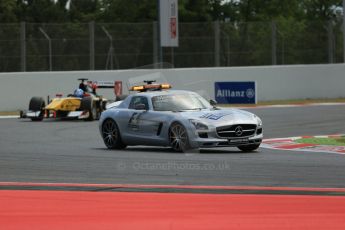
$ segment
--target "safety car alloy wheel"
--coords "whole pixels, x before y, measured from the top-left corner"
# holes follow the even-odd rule
[[[189,147],[188,148],[189,144],[188,135],[186,129],[182,125],[178,123],[174,123],[170,128],[169,133],[169,140],[170,144],[173,149],[174,150],[180,152],[185,152]]]

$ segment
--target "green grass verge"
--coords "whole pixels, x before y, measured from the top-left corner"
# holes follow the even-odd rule
[[[324,145],[341,146],[345,146],[345,137],[340,137],[338,138],[304,138],[296,140],[297,143],[316,144],[319,145]]]

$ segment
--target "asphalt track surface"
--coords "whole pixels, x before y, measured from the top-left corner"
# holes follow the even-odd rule
[[[146,147],[142,146],[130,147],[121,151],[106,149],[99,134],[97,122],[46,120],[42,122],[32,122],[28,120],[14,119],[0,119],[0,182],[76,183],[107,184],[133,184],[184,185],[249,186],[291,187],[338,188],[345,188],[345,156],[336,154],[299,152],[274,150],[260,148],[257,152],[249,153],[240,152],[236,148],[204,149],[199,153],[176,153],[167,148]],[[274,138],[307,135],[327,135],[345,133],[345,106],[340,104],[335,106],[311,106],[291,108],[270,108],[248,109],[261,117],[264,124],[264,138]]]
[[[49,120],[42,122],[14,119],[0,119],[0,229],[12,230],[33,229],[71,229],[75,230],[98,229],[252,229],[260,230],[290,229],[345,229],[345,184],[344,155],[338,154],[270,150],[262,148],[253,153],[243,153],[234,148],[202,150],[198,153],[183,154],[172,152],[169,148],[131,147],[123,151],[113,151],[105,148],[98,132],[98,122],[68,121]],[[340,134],[345,132],[345,105],[287,108],[253,109],[264,120],[265,138],[275,138],[279,137]]]

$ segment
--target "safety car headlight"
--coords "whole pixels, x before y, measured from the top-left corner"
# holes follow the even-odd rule
[[[188,120],[192,123],[197,130],[208,130],[208,126],[205,124],[197,120],[192,119]]]
[[[262,126],[262,121],[258,116],[254,115],[255,120],[256,119],[258,126],[258,127]]]

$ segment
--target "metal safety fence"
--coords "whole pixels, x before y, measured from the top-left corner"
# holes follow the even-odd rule
[[[37,71],[107,70],[112,69],[125,69],[138,68],[160,62],[169,62],[176,68],[192,67],[247,66],[336,63],[343,62],[343,35],[341,22],[329,21],[331,22],[310,21],[259,22],[237,23],[216,21],[207,23],[179,23],[179,47],[159,47],[158,26],[156,22],[148,23],[76,23],[60,24],[34,23],[0,24],[0,72]]]

